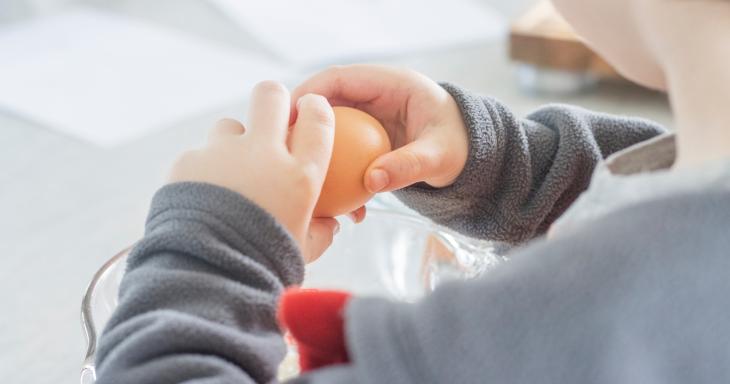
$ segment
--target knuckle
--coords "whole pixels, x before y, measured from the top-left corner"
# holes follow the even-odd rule
[[[189,163],[189,162],[194,160],[194,159],[197,155],[198,151],[196,150],[187,150],[179,155],[176,159],[175,162],[176,165]]]
[[[302,194],[308,198],[315,195],[317,191],[315,179],[317,180],[318,171],[315,166],[307,165],[303,165],[295,168],[291,173],[291,178],[294,188],[301,194]]]
[[[322,178],[322,170],[316,164],[312,163],[308,163],[301,166],[301,171],[303,176],[309,184],[315,185],[317,181]]]
[[[312,123],[329,126],[334,125],[334,113],[331,107],[327,101],[323,96],[314,94],[308,94],[302,97],[302,106],[307,112],[307,119]]]
[[[329,67],[323,74],[323,78],[325,79],[325,82],[329,84],[329,88],[331,88],[332,92],[336,93],[343,89],[346,85],[345,83],[346,75],[345,77],[346,66],[337,65]]]
[[[339,76],[345,67],[344,65],[331,65],[324,70],[323,73],[329,76],[333,76],[335,77]]]
[[[209,139],[212,139],[217,136],[224,133],[229,130],[232,125],[231,119],[224,118],[217,121],[208,131],[209,135]]]
[[[447,167],[452,161],[453,156],[447,156],[444,151],[436,150],[433,153],[427,156],[425,155],[419,157],[422,168],[431,171],[436,170],[440,170]]]
[[[422,162],[421,157],[417,155],[411,151],[406,150],[401,153],[400,158],[400,171],[408,175],[415,176],[420,175],[423,166]]]
[[[182,153],[176,157],[172,165],[171,170],[173,178],[178,178],[182,175],[187,173],[196,164],[196,160],[199,155],[199,150],[189,150]]]
[[[416,87],[420,89],[435,90],[441,90],[446,91],[430,78],[422,73],[412,69],[408,68],[403,68],[401,74],[403,79],[412,85],[410,86]]]
[[[235,126],[240,125],[240,122],[237,120],[229,117],[226,117],[219,119],[216,123],[214,127],[220,127]]]
[[[395,69],[399,74],[401,76],[406,79],[416,80],[420,80],[424,75],[423,75],[419,72],[413,69],[406,67],[399,67]]]
[[[422,76],[419,72],[411,68],[406,67],[403,67],[399,68],[401,72],[404,76],[415,77],[413,78]]]

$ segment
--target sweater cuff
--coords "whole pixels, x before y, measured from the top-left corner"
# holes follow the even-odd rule
[[[450,93],[458,105],[468,132],[469,144],[469,154],[464,168],[453,184],[442,188],[435,188],[425,183],[418,183],[394,192],[397,197],[409,207],[428,217],[457,215],[462,214],[462,210],[472,207],[483,198],[484,192],[490,192],[481,190],[489,187],[484,178],[484,172],[494,161],[494,155],[490,155],[490,149],[495,147],[498,139],[493,122],[498,112],[490,110],[481,97],[451,83],[439,83],[443,88]]]
[[[238,193],[223,187],[205,183],[193,182],[179,182],[165,185],[154,195],[146,225],[146,233],[154,232],[156,228],[177,220],[191,220],[205,223],[215,235],[223,238],[227,244],[242,254],[255,259],[266,266],[278,276],[284,286],[301,284],[304,274],[304,266],[303,259],[295,240],[285,228],[269,213],[247,198]]]

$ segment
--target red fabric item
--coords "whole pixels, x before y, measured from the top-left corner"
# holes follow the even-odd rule
[[[350,293],[338,291],[328,291],[308,289],[289,288],[285,291],[280,300],[277,314],[279,322],[283,329],[288,330],[298,349],[301,370],[304,372],[330,365],[345,363],[349,362],[345,341],[344,330],[344,308],[351,296]]]

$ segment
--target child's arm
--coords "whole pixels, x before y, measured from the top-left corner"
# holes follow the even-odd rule
[[[388,191],[408,187],[395,193],[411,207],[440,223],[472,236],[516,243],[533,237],[544,231],[573,201],[587,186],[594,168],[599,161],[612,153],[664,132],[663,128],[652,122],[590,112],[581,108],[555,105],[543,108],[522,119],[517,118],[505,106],[493,99],[475,95],[449,84],[438,85],[429,79],[412,71],[369,65],[354,65],[334,68],[316,75],[295,90],[294,96],[310,92],[324,95],[334,104],[350,105],[364,110],[379,119],[389,131],[395,150],[375,160],[366,174],[365,183],[372,191]]]
[[[97,358],[98,384],[113,383],[174,383],[198,380],[205,382],[265,383],[271,381],[286,351],[275,316],[278,297],[285,286],[301,283],[303,276],[303,261],[293,238],[271,215],[249,200],[230,190],[204,183],[178,183],[164,186],[154,197],[147,222],[145,236],[134,248],[128,260],[127,270],[120,289],[119,303],[101,338]]]
[[[312,95],[302,97],[297,106],[298,117],[292,129],[288,129],[290,95],[281,85],[263,82],[252,93],[248,126],[226,119],[217,125],[204,148],[185,153],[172,169],[170,184],[155,194],[147,222],[144,238],[133,248],[121,286],[118,306],[102,334],[97,357],[98,383],[171,383],[186,382],[267,383],[272,381],[285,349],[275,317],[278,296],[285,286],[302,283],[304,258],[313,259],[331,243],[336,224],[334,219],[311,219],[313,209],[319,195],[331,154],[334,132],[333,111],[324,98]]]
[[[469,158],[459,177],[448,187],[434,188],[422,183],[395,192],[397,196],[409,206],[438,222],[471,236],[515,243],[529,239],[546,231],[550,224],[561,215],[588,186],[594,168],[601,160],[620,150],[665,132],[664,128],[648,120],[616,116],[589,111],[579,107],[555,104],[543,107],[523,118],[519,118],[496,99],[476,95],[451,84],[441,84],[454,98],[459,106],[469,133]]]

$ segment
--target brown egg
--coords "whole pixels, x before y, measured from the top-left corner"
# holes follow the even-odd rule
[[[335,121],[335,133],[333,153],[321,194],[318,202],[314,210],[314,217],[333,217],[351,212],[363,205],[374,195],[365,188],[364,179],[365,172],[371,162],[381,155],[391,150],[390,140],[383,126],[373,117],[366,113],[356,109],[347,107],[334,107]]]

